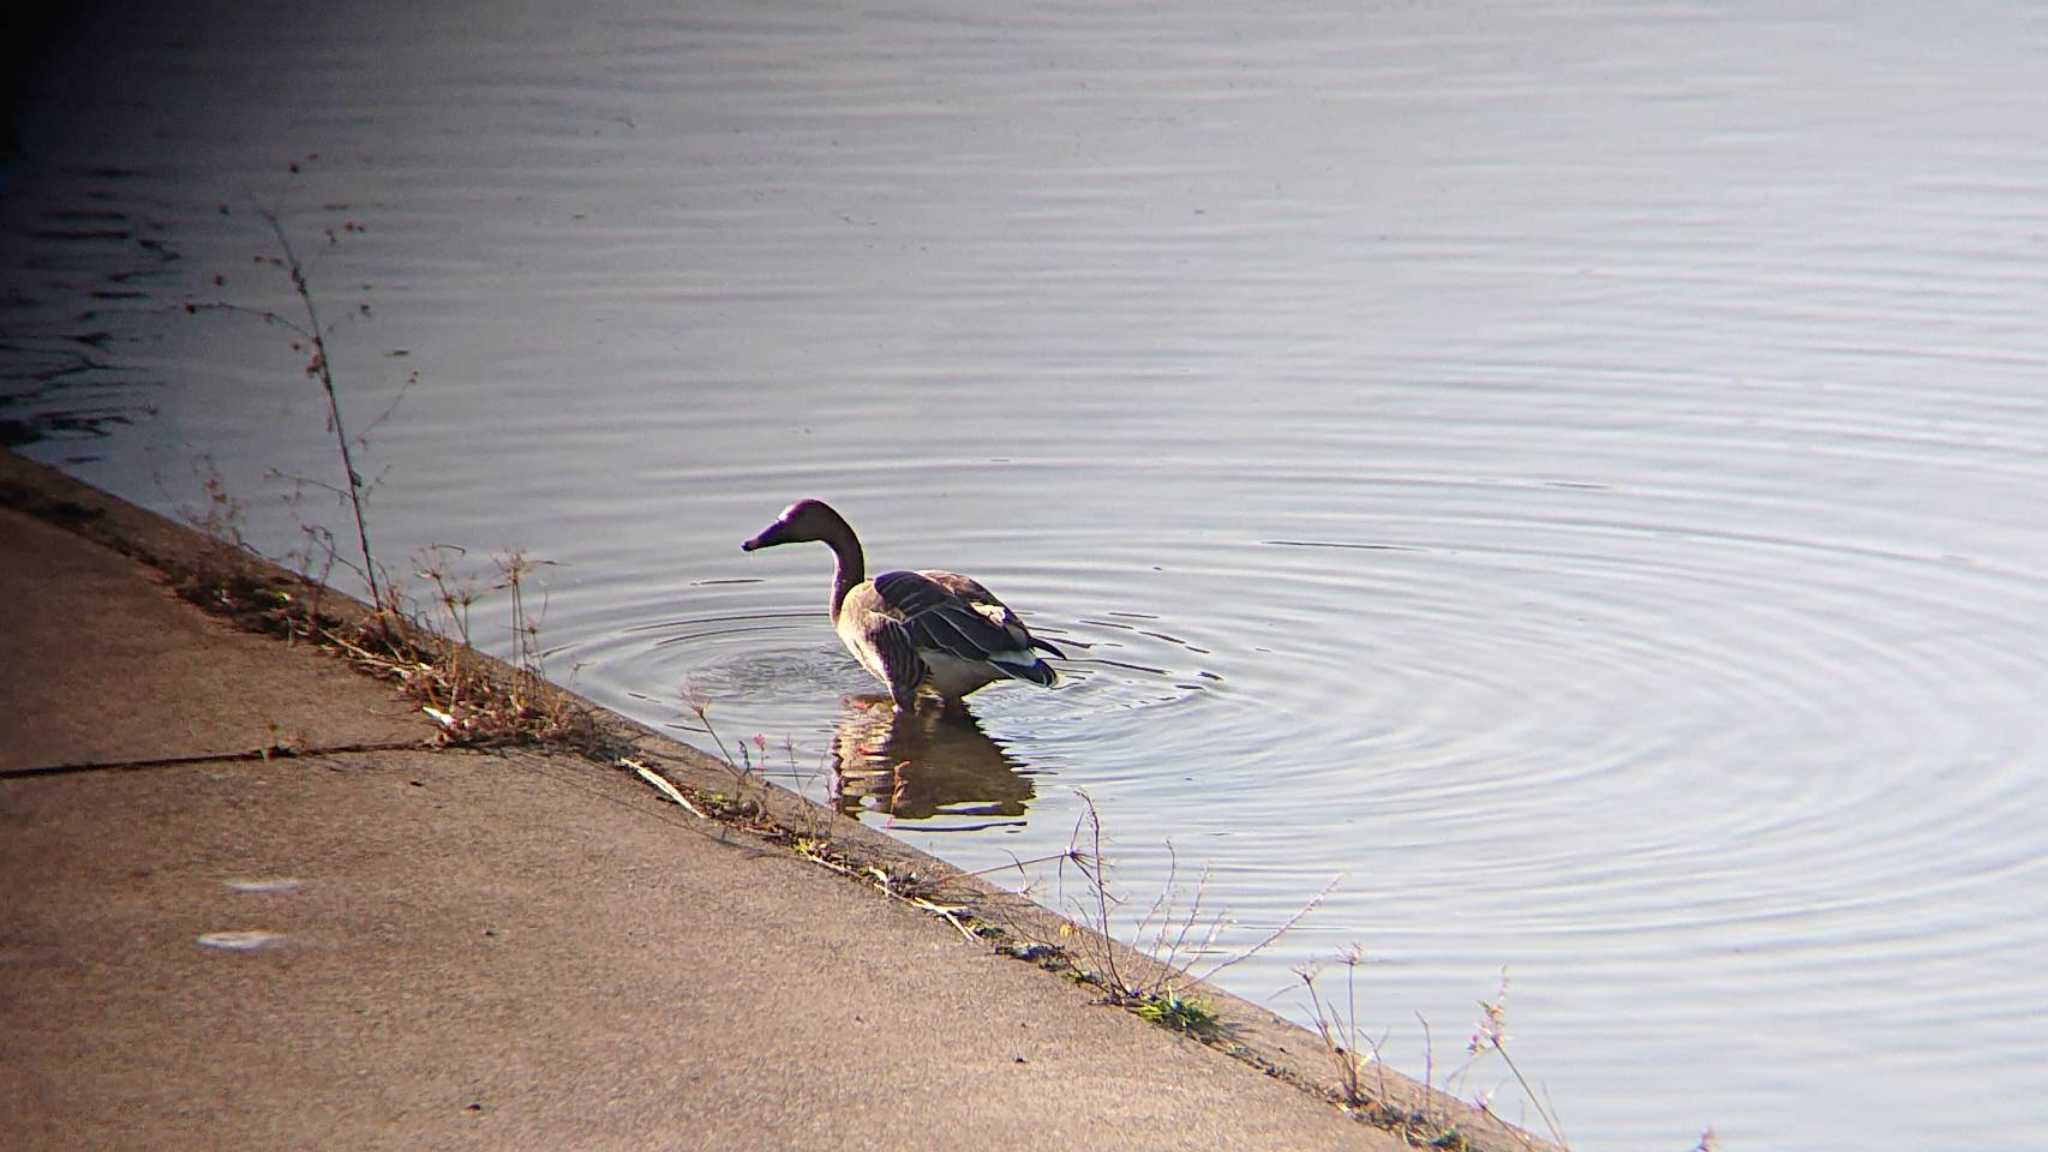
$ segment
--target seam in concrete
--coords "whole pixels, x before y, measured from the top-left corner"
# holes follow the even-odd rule
[[[358,753],[431,750],[430,746],[414,741],[387,741],[300,748],[296,747],[273,746],[238,752],[210,753],[109,762],[105,761],[41,765],[0,770],[0,780],[5,780],[101,772],[116,772],[181,767],[210,763],[233,763]]]

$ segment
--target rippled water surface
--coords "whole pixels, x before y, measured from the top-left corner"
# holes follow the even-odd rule
[[[1361,1011],[1405,1071],[1454,1064],[1481,999],[1511,970],[1510,1045],[1585,1149],[1685,1148],[1711,1123],[1727,1148],[2043,1147],[2048,1003],[2048,323],[2048,21],[2022,6],[1616,5],[1245,7],[660,5],[225,5],[59,22],[30,71],[4,198],[4,429],[30,453],[155,508],[202,512],[215,475],[252,543],[282,555],[335,510],[316,486],[338,480],[303,350],[255,318],[182,305],[293,306],[256,209],[274,206],[309,262],[353,423],[366,428],[378,552],[523,549],[544,567],[549,668],[594,698],[703,744],[694,699],[730,746],[758,735],[800,785],[966,867],[1059,850],[1092,796],[1133,907],[1205,867],[1225,951],[1255,942],[1340,876],[1321,908],[1222,982],[1303,1019],[1290,968],[1362,944]],[[860,528],[873,567],[952,567],[979,577],[1073,656],[1056,691],[1001,685],[973,698],[974,726],[892,721],[824,619],[830,558],[816,545],[743,555],[736,546],[797,496],[829,498]],[[479,613],[478,639],[509,651],[502,620]],[[1462,1084],[1468,1096],[1506,1079],[1489,1065]]]

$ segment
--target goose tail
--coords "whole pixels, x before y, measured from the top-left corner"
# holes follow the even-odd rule
[[[1057,683],[1058,674],[1051,666],[1028,651],[996,653],[987,662],[1006,676],[1050,688]]]

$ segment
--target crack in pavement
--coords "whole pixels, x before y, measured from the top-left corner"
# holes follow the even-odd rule
[[[131,771],[214,763],[231,763],[358,753],[398,751],[433,751],[437,745],[418,741],[384,741],[321,746],[306,748],[282,745],[273,745],[239,752],[209,753],[120,761],[79,762],[0,769],[0,780],[89,773]]]

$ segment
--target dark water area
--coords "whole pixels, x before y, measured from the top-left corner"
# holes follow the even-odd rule
[[[1443,1074],[1508,969],[1511,1046],[1585,1149],[1687,1148],[1710,1123],[1724,1148],[2043,1147],[2048,974],[2048,136],[2048,18],[2022,5],[1221,6],[667,5],[628,0],[593,6],[197,4],[171,12],[81,9],[51,22],[20,73],[0,210],[0,439],[168,514],[228,516],[252,545],[282,557],[317,523],[346,535],[324,402],[290,333],[252,314],[298,308],[259,212],[276,211],[304,259],[363,460],[378,551],[396,571],[436,544],[545,560],[542,641],[558,681],[702,746],[745,747],[794,785],[969,869],[1060,850],[1092,801],[1134,922],[1170,882],[1229,915],[1218,956],[1259,941],[1336,878],[1319,908],[1222,982],[1305,1021],[1291,969],[1363,946],[1360,1012],[1397,1068]],[[1000,685],[973,697],[973,725],[891,719],[825,619],[829,558],[816,546],[742,555],[736,545],[799,496],[828,498],[859,528],[873,568],[948,567],[979,577],[1071,656],[1056,690]],[[1454,1086],[1534,1123],[1497,1061]],[[484,603],[475,638],[509,654],[502,604]]]

